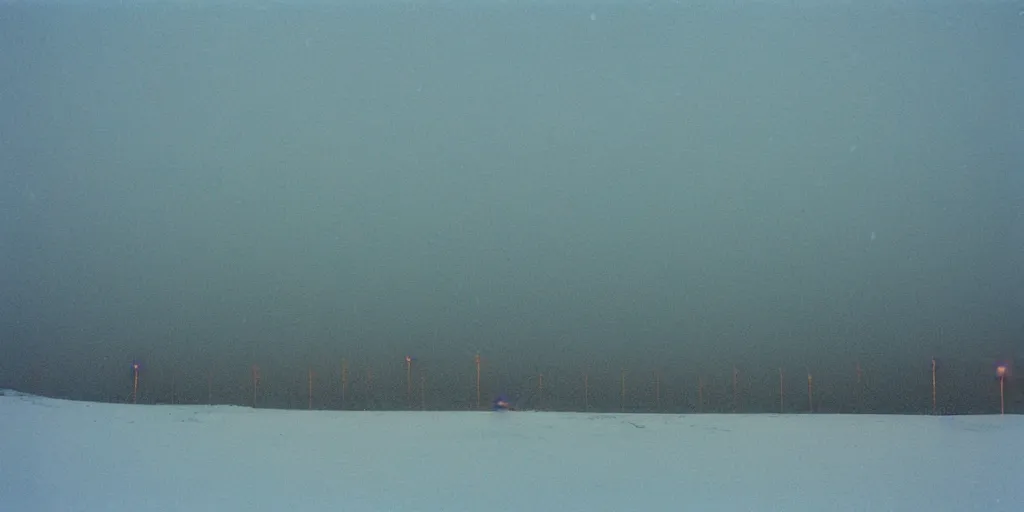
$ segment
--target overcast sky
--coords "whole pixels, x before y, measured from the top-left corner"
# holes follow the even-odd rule
[[[343,357],[361,360],[469,361],[478,351],[508,368],[593,364],[649,366],[701,361],[714,365],[844,364],[856,360],[959,358],[979,365],[1001,357],[1022,357],[1024,290],[1024,61],[1024,19],[1012,3],[939,8],[933,1],[892,7],[789,7],[765,1],[720,8],[660,3],[505,3],[322,7],[35,7],[5,4],[0,13],[0,382],[23,388],[61,379],[64,392],[123,375],[131,358],[180,369],[236,362],[244,370],[253,361],[297,370]]]

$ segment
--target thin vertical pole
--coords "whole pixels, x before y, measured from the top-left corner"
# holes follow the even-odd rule
[[[780,414],[784,413],[784,373],[782,368],[780,366],[779,371],[780,395]]]
[[[931,365],[932,371],[932,390],[932,414],[935,415],[937,411],[937,402],[936,379],[936,361],[933,356]]]
[[[538,374],[538,394],[539,398],[538,403],[542,408],[544,403],[543,388],[543,373]]]
[[[620,374],[620,412],[624,412],[625,398],[626,394],[625,389],[625,370],[623,369]]]
[[[1005,414],[1004,389],[1004,376],[1000,376],[999,383],[1000,381],[1000,414],[1003,415]]]
[[[133,387],[132,398],[133,404],[137,404],[137,397],[139,374],[139,363],[133,363]]]
[[[698,412],[703,412],[703,405],[704,401],[703,394],[704,385],[702,376],[698,376]]]
[[[308,410],[312,410],[312,391],[313,375],[313,371],[311,367],[308,370]]]
[[[477,409],[482,409],[481,394],[481,359],[479,353],[475,355],[476,378],[476,395]]]
[[[660,376],[656,370],[654,371],[656,398],[656,410],[659,411],[661,410],[660,387]]]
[[[585,411],[589,413],[589,390],[588,373],[584,373],[585,402]]]
[[[733,409],[734,413],[738,411],[738,369],[734,365],[733,372]]]
[[[411,396],[412,392],[411,381],[411,364],[412,360],[410,356],[407,355],[405,358],[406,363],[407,377],[407,403],[411,408]]]
[[[252,402],[252,407],[256,409],[257,403],[257,394],[260,377],[259,370],[258,366],[254,364],[251,369],[252,373],[252,387],[253,391]]]
[[[367,397],[368,401],[372,406],[374,397],[373,390],[373,380],[372,367],[368,366],[366,370],[366,375]]]
[[[1003,415],[1005,414],[1004,387],[1004,383],[1007,370],[1007,364],[1000,364],[996,369],[997,375],[999,379],[1000,397],[1000,414]]]
[[[856,391],[857,408],[857,412],[863,412],[863,401],[862,378],[862,369],[858,361],[856,367],[857,384]]]
[[[809,413],[814,413],[813,402],[813,379],[812,374],[808,371],[807,375],[808,389]]]
[[[344,409],[346,405],[346,399],[348,380],[348,365],[347,360],[343,358],[341,361],[341,408]]]

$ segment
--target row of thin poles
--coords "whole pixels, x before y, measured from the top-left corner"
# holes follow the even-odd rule
[[[996,376],[999,382],[1000,414],[1005,414],[1005,381],[1010,372],[1007,364],[998,364],[996,368]],[[474,357],[476,409],[483,409],[481,376],[482,358],[477,353]],[[413,357],[405,356],[406,402],[411,407],[413,403]],[[933,357],[931,363],[931,414],[938,414],[937,363]],[[342,408],[346,408],[349,383],[349,369],[347,360],[342,358],[340,390]],[[261,378],[259,365],[252,365],[251,372],[252,407],[257,407]],[[732,369],[732,404],[734,412],[739,411],[739,370],[735,365]],[[786,384],[784,367],[778,369],[779,412],[784,414]],[[622,370],[619,379],[620,402],[619,410],[625,412],[627,403],[626,370]],[[807,374],[807,386],[808,412],[814,412],[814,376],[808,369]],[[138,403],[140,365],[135,361],[132,365],[133,373],[132,403]],[[699,376],[697,382],[697,412],[703,412],[705,401],[705,384],[703,376]],[[314,370],[310,368],[307,374],[307,408],[313,410],[314,384]],[[862,384],[863,370],[858,362],[856,366],[856,399],[860,410],[863,397]],[[655,408],[661,411],[661,377],[659,372],[654,371]],[[584,397],[584,411],[590,411],[590,385],[589,372],[583,372]],[[544,373],[537,375],[537,404],[544,404]],[[425,390],[425,375],[421,372],[419,389],[420,409],[426,409]],[[208,376],[208,401],[212,404],[213,394],[213,376],[211,370]],[[367,368],[366,383],[368,388],[372,388],[373,371]]]

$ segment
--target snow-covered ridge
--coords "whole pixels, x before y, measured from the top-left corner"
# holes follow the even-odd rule
[[[0,510],[194,511],[315,510],[488,510],[787,510],[1017,511],[1024,500],[1024,457],[1024,416],[720,415],[446,412],[366,412],[259,410],[235,406],[140,406],[58,400],[4,390],[0,394]]]

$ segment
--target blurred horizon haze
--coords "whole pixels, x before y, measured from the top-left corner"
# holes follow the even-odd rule
[[[223,399],[245,403],[249,365],[258,364],[278,382],[274,403],[304,407],[306,369],[315,366],[325,393],[334,393],[342,357],[363,373],[368,364],[382,379],[378,408],[405,402],[405,355],[417,357],[438,408],[471,402],[473,355],[487,359],[487,392],[524,392],[538,373],[548,373],[562,402],[578,402],[578,376],[589,368],[603,379],[601,401],[614,409],[620,369],[628,369],[639,401],[651,403],[651,371],[667,375],[675,405],[691,404],[696,375],[714,375],[717,404],[730,400],[730,371],[735,364],[748,379],[746,403],[771,411],[778,367],[786,366],[797,407],[805,369],[831,390],[822,407],[849,410],[854,363],[871,369],[876,411],[928,410],[930,359],[936,356],[960,384],[944,383],[949,409],[992,411],[992,364],[1024,359],[1024,17],[1015,2],[717,3],[658,2],[272,3],[0,3],[0,362],[0,387],[85,399],[126,399],[132,359],[146,363],[152,401],[165,400],[173,381],[178,399],[207,400],[207,373],[216,372]],[[1014,404],[1024,402],[1024,390],[1013,380]]]

